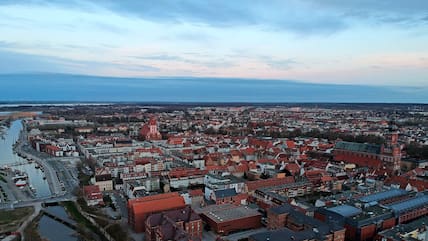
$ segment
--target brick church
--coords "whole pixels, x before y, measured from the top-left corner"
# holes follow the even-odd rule
[[[368,167],[372,170],[377,170],[385,168],[389,173],[394,173],[400,171],[401,157],[401,149],[398,143],[398,133],[392,133],[387,135],[387,140],[385,144],[380,145],[363,143],[347,142],[341,141],[337,142],[333,154],[335,161],[342,161],[345,163],[352,163],[357,165],[361,167]]]
[[[144,124],[141,129],[140,132],[140,138],[144,140],[150,141],[151,140],[160,140],[162,139],[162,135],[161,134],[158,130],[157,123],[156,119],[153,117],[151,117],[148,123]]]

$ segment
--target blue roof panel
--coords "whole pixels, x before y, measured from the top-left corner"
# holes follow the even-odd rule
[[[391,205],[389,205],[389,209],[390,208],[395,212],[400,213],[404,211],[410,210],[424,205],[428,205],[428,195],[424,195],[422,196],[416,197],[402,202]]]
[[[372,202],[384,200],[391,198],[406,195],[408,192],[406,190],[400,189],[391,189],[391,190],[380,192],[369,195],[359,198],[360,201],[368,203]]]

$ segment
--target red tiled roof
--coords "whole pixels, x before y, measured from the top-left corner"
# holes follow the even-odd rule
[[[203,196],[204,194],[202,189],[197,189],[193,190],[189,190],[188,193],[191,195],[189,196],[195,197],[199,196]]]
[[[389,185],[394,184],[399,184],[401,188],[406,188],[406,187],[409,183],[412,187],[416,187],[418,191],[423,191],[427,189],[428,189],[428,182],[421,180],[414,179],[410,179],[405,177],[399,176],[392,176],[385,181],[385,183]]]
[[[249,191],[253,191],[259,188],[262,188],[271,186],[275,186],[289,183],[293,183],[295,181],[293,177],[289,176],[282,178],[276,178],[262,179],[254,181],[247,181],[246,183],[248,190]]]

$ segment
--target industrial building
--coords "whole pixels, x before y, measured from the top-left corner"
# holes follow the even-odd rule
[[[393,212],[389,209],[378,205],[361,208],[345,204],[327,208],[320,208],[315,212],[314,217],[324,222],[329,223],[333,222],[346,228],[346,240],[360,241],[373,239],[378,231],[388,229],[394,226],[396,222]]]
[[[212,230],[221,235],[227,235],[232,232],[243,230],[260,228],[262,226],[261,221],[261,214],[257,210],[249,208],[248,206],[237,206],[230,204],[224,204],[222,205],[216,205],[208,206],[202,209],[200,215],[204,222],[211,227]]]

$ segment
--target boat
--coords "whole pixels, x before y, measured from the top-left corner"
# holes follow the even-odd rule
[[[18,187],[23,187],[27,185],[27,182],[24,180],[19,180],[14,184]]]
[[[31,192],[35,194],[36,192],[36,188],[35,188],[31,185],[29,185],[29,188]]]
[[[43,176],[43,180],[46,180],[46,176]]]
[[[36,164],[35,167],[36,169],[40,169],[40,166]]]

